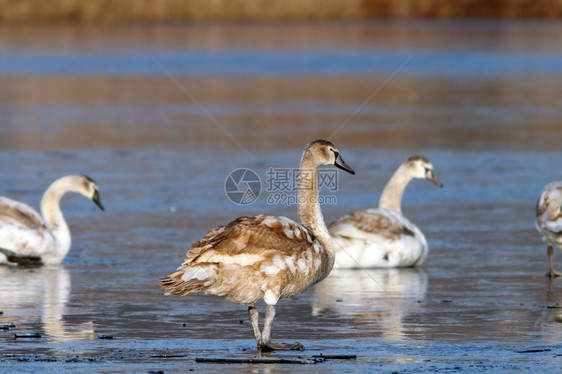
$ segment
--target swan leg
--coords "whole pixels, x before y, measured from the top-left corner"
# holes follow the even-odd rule
[[[547,249],[548,257],[549,261],[549,265],[550,271],[548,275],[552,278],[555,277],[562,276],[562,273],[559,272],[554,270],[553,262],[552,258],[553,254],[553,247],[549,245]]]
[[[275,315],[275,306],[267,304],[266,309],[265,320],[260,342],[258,340],[258,349],[263,351],[280,350],[304,350],[304,346],[298,342],[294,343],[285,343],[281,342],[277,343],[273,343],[270,341],[271,335],[271,329],[272,325]]]
[[[258,343],[258,347],[262,335],[259,329],[259,313],[257,309],[256,309],[254,305],[250,306],[249,306],[248,310],[249,318],[253,328],[255,338]]]

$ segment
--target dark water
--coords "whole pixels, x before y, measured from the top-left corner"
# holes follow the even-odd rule
[[[33,269],[0,268],[0,324],[15,323],[16,329],[0,330],[0,371],[11,372],[183,372],[189,370],[262,372],[293,371],[474,372],[553,372],[562,370],[562,280],[548,280],[546,249],[534,227],[534,203],[544,184],[561,179],[562,107],[562,24],[545,22],[382,22],[378,23],[290,24],[237,24],[81,27],[3,26],[0,33],[0,194],[38,206],[43,189],[53,180],[65,174],[86,173],[99,182],[105,213],[81,197],[68,195],[62,205],[73,234],[73,248],[60,267]],[[273,338],[304,343],[307,350],[301,353],[273,353],[272,358],[355,353],[357,360],[334,360],[307,366],[195,364],[195,357],[253,357],[255,344],[245,307],[204,295],[179,298],[165,297],[155,281],[179,266],[190,243],[211,228],[244,214],[269,213],[296,218],[296,206],[268,203],[267,174],[270,168],[296,168],[304,145],[315,138],[331,138],[358,175],[338,175],[337,204],[324,205],[323,214],[328,222],[348,212],[376,205],[380,191],[396,167],[412,153],[427,156],[445,187],[441,190],[424,181],[413,181],[404,196],[403,211],[426,234],[430,247],[429,259],[421,269],[359,270],[334,271],[329,278],[293,299],[279,302]],[[261,197],[253,204],[238,206],[228,200],[223,187],[229,172],[241,167],[253,169],[263,181]],[[41,333],[41,339],[14,339],[14,333]],[[554,253],[558,269],[562,266],[562,254]]]

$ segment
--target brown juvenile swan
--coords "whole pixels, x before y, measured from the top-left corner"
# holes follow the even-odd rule
[[[299,294],[328,275],[334,264],[334,248],[323,218],[318,200],[318,165],[334,165],[354,175],[353,170],[344,162],[335,146],[326,140],[315,140],[305,148],[300,165],[301,170],[308,170],[314,174],[308,185],[299,184],[298,209],[301,224],[285,217],[262,215],[251,217],[241,217],[224,226],[212,229],[199,241],[193,243],[182,265],[175,271],[159,281],[168,294],[180,296],[198,292],[223,297],[234,303],[248,305],[248,311],[258,348],[265,350],[299,350],[305,348],[299,343],[273,343],[270,339],[276,304],[281,299]],[[267,304],[263,331],[258,328],[258,313],[255,304],[262,299]]]

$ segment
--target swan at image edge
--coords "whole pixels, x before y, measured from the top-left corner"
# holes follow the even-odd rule
[[[562,181],[556,181],[546,185],[539,196],[536,206],[536,226],[538,230],[547,244],[547,252],[549,263],[549,273],[550,277],[555,277],[562,276],[562,273],[555,270],[553,264],[553,247],[562,250]]]

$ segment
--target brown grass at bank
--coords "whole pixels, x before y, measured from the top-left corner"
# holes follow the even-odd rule
[[[36,21],[45,22],[147,22],[194,20],[342,20],[389,18],[541,18],[553,19],[562,17],[562,0],[282,0],[120,0],[0,0],[0,22]]]

